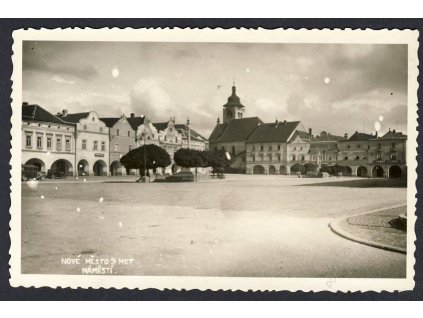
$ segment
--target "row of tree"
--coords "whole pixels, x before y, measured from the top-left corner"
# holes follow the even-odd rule
[[[130,151],[128,153],[121,157],[120,162],[127,170],[132,169],[138,169],[141,176],[148,175],[149,177],[149,170],[153,170],[155,174],[158,168],[164,169],[172,163],[169,155],[165,149],[153,144],[148,145],[144,145]],[[181,148],[174,153],[174,160],[177,166],[188,168],[196,168],[196,173],[198,167],[212,167],[214,172],[221,173],[230,163],[230,158],[227,153],[221,150],[217,151],[203,151]]]

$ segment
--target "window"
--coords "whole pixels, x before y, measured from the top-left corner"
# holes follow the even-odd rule
[[[382,160],[382,158],[380,154],[377,155],[377,160]]]
[[[92,117],[92,121],[94,122],[95,121],[95,117]]]
[[[37,148],[42,148],[42,136],[37,136]]]
[[[277,155],[278,158],[279,163],[281,160],[281,155],[279,153],[278,156]]]
[[[347,145],[347,149],[350,149],[350,145]]]
[[[115,152],[119,151],[119,144],[115,144],[114,146],[114,150]]]
[[[119,129],[116,130],[116,135],[119,136],[120,132],[119,133]]]
[[[47,149],[51,149],[52,147],[52,137],[48,136],[47,139]]]
[[[332,157],[329,157],[329,161],[332,161]]]
[[[251,155],[251,159],[254,163],[255,159],[255,155]]]
[[[301,161],[304,161],[305,160],[305,156],[303,155],[301,155]]]
[[[56,150],[61,150],[62,148],[62,141],[61,137],[57,137],[56,140]]]
[[[367,148],[370,149],[370,145],[368,145]]]
[[[96,151],[98,150],[98,141],[94,141],[93,146],[93,150]]]
[[[71,149],[70,142],[70,137],[66,137],[65,142],[65,149],[66,151],[70,151],[71,150],[70,147]]]
[[[87,149],[87,141],[88,140],[84,139],[82,141],[82,149],[85,150]]]
[[[272,145],[269,146],[269,151],[272,151]]]
[[[99,131],[100,129],[100,132],[103,132],[103,127],[100,127]]]
[[[263,154],[261,154],[259,155],[260,161],[263,161]]]
[[[32,147],[32,135],[26,135],[26,147]]]
[[[378,147],[379,151],[382,147],[382,146],[379,142]]]
[[[355,159],[358,160],[360,160],[360,157],[357,155]]]
[[[396,160],[396,154],[391,154],[391,160]]]
[[[272,160],[272,154],[268,154],[268,161],[271,162]]]
[[[295,161],[296,160],[296,156],[294,155],[292,155],[292,161]]]
[[[101,144],[101,151],[105,151],[106,149],[105,141],[102,141]]]
[[[260,147],[260,151],[263,151],[264,150],[264,146],[262,144]]]
[[[128,131],[128,137],[130,137],[130,131]]]
[[[295,152],[296,148],[296,147],[294,147],[293,149]]]
[[[252,151],[255,151],[255,145],[252,146]]]
[[[279,144],[277,148],[279,151],[281,148]]]
[[[84,125],[83,128],[83,130],[87,130],[87,125]]]
[[[361,148],[361,145],[359,144],[358,143],[357,148]]]
[[[344,160],[348,160],[348,156],[344,156]]]
[[[303,150],[303,147],[301,145],[300,150]]]
[[[396,144],[394,143],[392,143],[391,146],[392,149],[395,149],[396,148]]]

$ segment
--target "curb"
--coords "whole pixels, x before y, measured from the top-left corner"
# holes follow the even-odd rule
[[[376,242],[360,238],[352,234],[347,232],[341,228],[339,224],[347,219],[351,217],[369,214],[386,210],[394,208],[403,207],[404,204],[401,205],[393,206],[370,211],[353,215],[340,219],[333,221],[329,223],[329,227],[333,232],[339,236],[357,243],[359,243],[373,247],[378,248],[389,251],[394,252],[405,254],[407,252],[406,248],[403,248],[390,245]]]

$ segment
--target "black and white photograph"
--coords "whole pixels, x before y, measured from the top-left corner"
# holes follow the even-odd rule
[[[417,114],[417,32],[392,30],[201,30],[181,29],[165,30],[59,29],[55,30],[21,30],[14,33],[14,53],[12,138],[11,283],[17,286],[103,287],[212,289],[373,291],[413,289],[414,284],[414,245]]]

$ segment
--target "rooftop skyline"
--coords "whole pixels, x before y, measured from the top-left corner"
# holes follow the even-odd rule
[[[405,45],[295,44],[187,43],[95,42],[23,42],[23,101],[38,104],[54,114],[65,108],[71,113],[93,110],[99,113],[100,117],[118,117],[122,114],[148,115],[155,122],[167,121],[173,115],[178,123],[185,123],[188,116],[193,128],[206,137],[210,136],[218,117],[222,118],[222,108],[231,94],[231,86],[235,79],[238,94],[245,108],[247,117],[257,116],[267,123],[276,120],[300,121],[316,135],[323,130],[339,135],[356,131],[373,132],[379,128],[381,133],[387,132],[389,128],[405,132],[407,127],[407,49]]]

